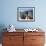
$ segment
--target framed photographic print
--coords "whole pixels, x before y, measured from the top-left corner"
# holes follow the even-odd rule
[[[35,7],[18,7],[17,10],[17,19],[18,21],[27,22],[31,22],[35,21]]]

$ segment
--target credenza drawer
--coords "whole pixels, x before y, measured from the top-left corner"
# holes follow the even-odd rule
[[[23,32],[7,32],[3,33],[3,35],[8,36],[23,36]]]
[[[42,36],[43,35],[44,37],[44,32],[26,32],[25,31],[24,36],[32,36],[30,35],[35,36]]]
[[[35,44],[43,44],[44,42],[44,36],[32,36],[32,43]]]
[[[23,41],[23,36],[4,36],[3,39],[3,43],[14,43],[18,41],[19,42]]]

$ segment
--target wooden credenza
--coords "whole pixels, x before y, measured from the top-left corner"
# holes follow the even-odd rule
[[[2,45],[5,46],[44,46],[44,37],[45,35],[44,34],[46,33],[42,32],[3,32],[3,40]]]

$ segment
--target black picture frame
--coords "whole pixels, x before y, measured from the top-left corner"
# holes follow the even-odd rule
[[[18,7],[17,10],[17,21],[24,22],[34,22],[35,20],[35,7]]]

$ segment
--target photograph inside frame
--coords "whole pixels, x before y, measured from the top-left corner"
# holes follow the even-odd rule
[[[30,21],[34,19],[34,8],[32,7],[19,7],[18,10],[18,19],[21,21]]]

